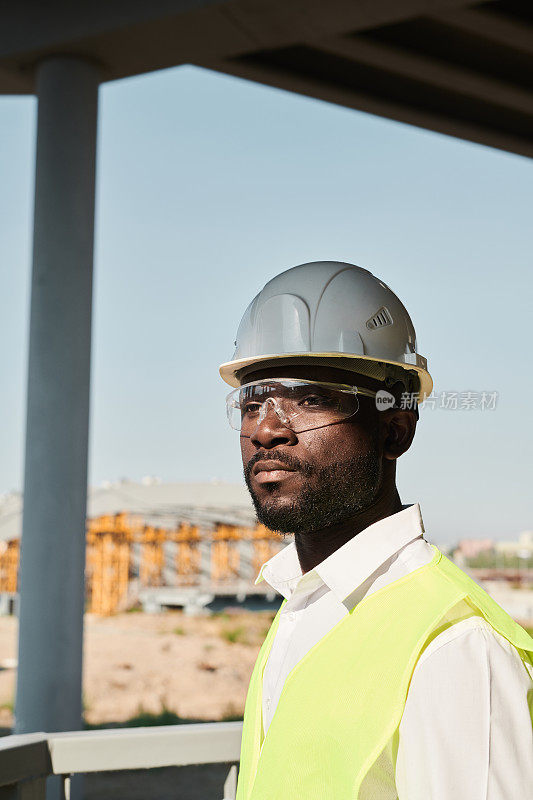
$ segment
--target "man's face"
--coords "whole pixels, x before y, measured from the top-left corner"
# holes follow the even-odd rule
[[[372,505],[378,496],[382,482],[383,462],[380,441],[379,413],[372,398],[359,396],[359,409],[354,417],[339,423],[298,433],[285,425],[274,411],[270,411],[249,437],[240,437],[245,480],[253,500],[259,521],[271,529],[286,533],[311,532],[343,521]],[[292,366],[249,373],[243,382],[250,382],[265,378],[286,377],[363,386],[376,388],[372,381],[352,373],[321,366]]]

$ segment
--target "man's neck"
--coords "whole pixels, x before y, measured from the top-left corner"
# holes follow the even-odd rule
[[[400,498],[396,489],[390,496],[378,498],[375,503],[347,520],[333,526],[310,532],[295,534],[295,544],[301,568],[303,573],[309,572],[330,555],[359,533],[374,523],[399,511],[403,508]]]

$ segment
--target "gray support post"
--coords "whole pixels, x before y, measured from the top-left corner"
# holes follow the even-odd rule
[[[76,57],[53,57],[42,62],[37,69],[38,114],[31,312],[28,374],[23,530],[22,540],[20,622],[16,717],[16,732],[75,730],[80,728],[82,709],[81,694],[89,396],[97,106],[99,75],[96,66]]]

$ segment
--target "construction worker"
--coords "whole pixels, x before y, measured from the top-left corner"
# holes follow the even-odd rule
[[[264,564],[258,576],[284,597],[258,657],[246,699],[237,800],[522,800],[533,797],[533,640],[485,592],[426,539],[419,504],[402,505],[396,486],[396,460],[411,447],[418,419],[417,403],[432,391],[425,358],[418,353],[414,328],[405,307],[387,286],[365,269],[339,262],[315,262],[295,267],[270,280],[249,306],[238,329],[234,358],[220,367],[222,378],[234,388],[227,397],[228,419],[240,436],[245,478],[260,522],[274,530],[293,535],[295,540]]]

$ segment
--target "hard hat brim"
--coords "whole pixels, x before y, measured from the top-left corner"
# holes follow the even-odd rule
[[[433,381],[428,371],[422,367],[414,364],[409,364],[383,358],[377,358],[360,354],[354,355],[336,352],[325,352],[317,353],[308,351],[299,353],[265,354],[235,360],[221,364],[219,368],[220,375],[227,384],[235,388],[241,384],[236,374],[246,367],[265,362],[280,361],[308,362],[309,360],[326,361],[331,365],[331,359],[348,360],[365,360],[371,362],[377,362],[394,365],[408,371],[415,371],[419,377],[420,387],[418,398],[419,403],[423,402],[424,398],[430,395],[433,387]]]

